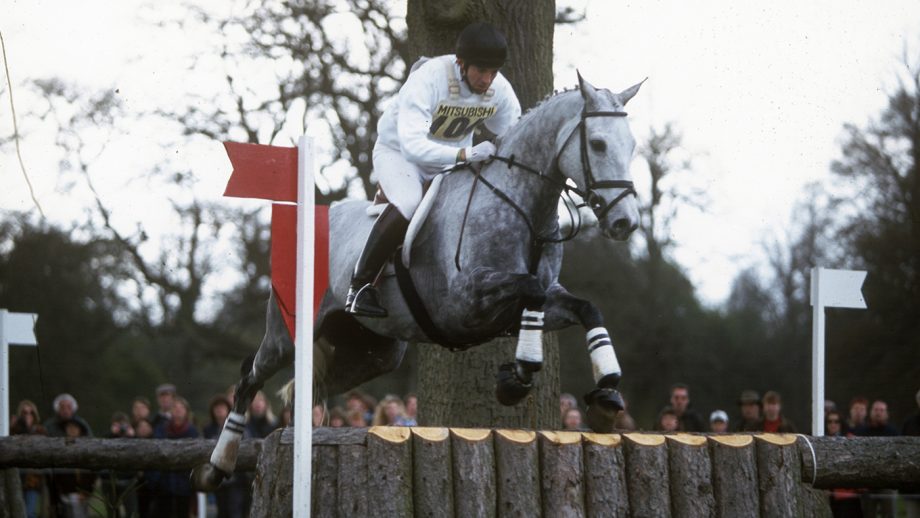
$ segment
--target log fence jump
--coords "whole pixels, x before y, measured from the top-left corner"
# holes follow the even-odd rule
[[[920,485],[920,438],[828,438],[777,434],[711,435],[629,433],[625,434],[413,427],[374,427],[369,429],[319,428],[313,433],[313,516],[590,516],[727,516],[830,516],[826,501],[816,489],[844,488],[908,488]],[[0,468],[188,469],[208,458],[214,440],[65,439],[30,436],[0,437]],[[293,429],[288,428],[261,440],[242,441],[238,471],[256,471],[251,516],[292,516]]]

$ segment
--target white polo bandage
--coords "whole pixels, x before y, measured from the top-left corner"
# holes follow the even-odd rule
[[[217,444],[210,458],[210,463],[225,473],[232,473],[235,468],[240,444],[245,425],[245,419],[243,415],[233,412],[231,412],[227,418],[223,428],[219,436]]]
[[[541,311],[532,311],[525,309],[522,314],[521,324],[516,351],[516,360],[542,364],[543,360],[542,337],[542,332],[544,321],[544,313]]]
[[[605,376],[612,374],[620,374],[621,370],[613,346],[612,342],[606,329],[602,327],[598,327],[588,331],[586,337],[588,350],[592,361],[594,377],[596,382]]]

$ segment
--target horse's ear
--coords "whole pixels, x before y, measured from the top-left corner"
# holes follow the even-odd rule
[[[642,85],[648,78],[642,79],[642,81],[619,93],[617,96],[621,103],[625,106],[630,99],[636,95]]]
[[[579,87],[582,91],[584,91],[590,88],[590,90],[597,90],[581,76],[580,71],[576,70]]]
[[[597,89],[583,78],[577,70],[580,92],[587,108],[592,110],[597,103]]]

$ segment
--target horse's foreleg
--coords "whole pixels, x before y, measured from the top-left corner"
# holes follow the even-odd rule
[[[544,321],[544,312],[540,310],[523,309],[514,362],[501,365],[497,378],[496,396],[500,403],[507,406],[515,405],[529,393],[533,386],[534,374],[542,369],[543,357],[542,333]]]
[[[597,388],[585,396],[585,401],[588,406],[587,420],[592,429],[599,432],[608,432],[612,430],[616,412],[623,410],[625,406],[621,395],[615,390],[620,380],[622,372],[608,330],[604,327],[603,316],[596,306],[589,301],[573,296],[560,285],[556,284],[547,292],[547,301],[544,307],[546,312],[547,328],[557,329],[578,321],[587,331],[586,338],[587,347],[592,363],[594,376]]]
[[[269,300],[266,315],[266,332],[255,356],[243,362],[240,379],[235,388],[234,405],[220,433],[217,444],[211,455],[209,463],[194,468],[191,479],[193,486],[200,491],[214,491],[222,481],[232,474],[236,466],[239,448],[245,425],[245,413],[255,395],[269,378],[293,361],[294,345],[284,323],[282,315],[273,293]]]

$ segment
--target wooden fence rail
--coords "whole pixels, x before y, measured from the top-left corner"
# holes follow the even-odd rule
[[[537,432],[518,430],[377,427],[369,429],[315,429],[313,441],[313,508],[315,516],[757,516],[821,516],[827,513],[826,502],[814,488],[920,488],[920,438],[819,438],[791,435],[598,434],[574,432]],[[0,468],[187,469],[208,460],[214,440],[73,439],[15,436],[0,439]],[[256,471],[252,517],[291,515],[293,429],[284,429],[263,440],[243,440],[237,470]]]

